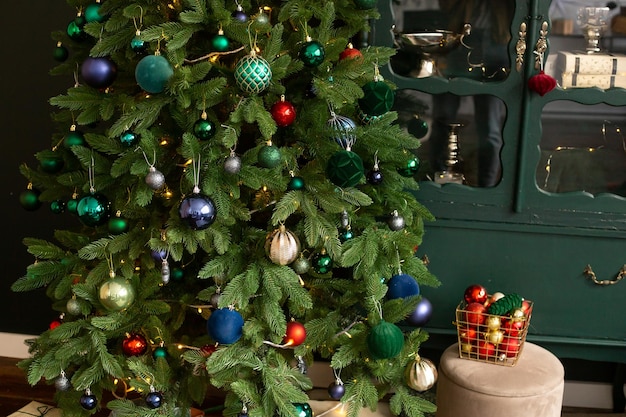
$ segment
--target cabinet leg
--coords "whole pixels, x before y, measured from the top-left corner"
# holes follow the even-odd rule
[[[625,365],[621,363],[617,363],[616,367],[612,390],[613,392],[613,413],[623,413],[625,409],[626,405],[626,398],[624,392],[624,384],[626,381],[626,372]]]

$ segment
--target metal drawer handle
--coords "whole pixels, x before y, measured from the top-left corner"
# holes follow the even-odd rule
[[[615,284],[625,277],[626,277],[626,264],[623,265],[618,274],[614,280],[598,280],[590,265],[587,265],[584,270],[583,273],[589,277],[595,284],[604,286],[611,285]]]

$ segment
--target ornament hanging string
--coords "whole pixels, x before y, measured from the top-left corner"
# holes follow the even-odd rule
[[[137,24],[137,20],[134,16],[133,18],[133,22],[136,30],[136,34],[138,35],[140,34],[143,23],[143,8],[139,5],[137,6],[140,11],[139,22],[139,24]]]
[[[91,162],[89,167],[88,168],[88,178],[90,187],[89,189],[92,194],[96,192],[95,185],[95,175],[94,171],[95,165],[95,161],[92,152],[91,157]]]
[[[198,156],[197,160],[192,159],[193,178],[194,184],[193,193],[197,194],[200,193],[199,182],[200,184],[200,169],[201,167],[200,156]]]

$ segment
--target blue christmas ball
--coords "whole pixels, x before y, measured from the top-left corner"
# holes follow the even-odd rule
[[[88,86],[99,89],[106,88],[110,86],[115,80],[117,76],[117,66],[112,60],[106,57],[88,57],[83,62],[81,66],[81,75],[84,81]]]
[[[207,196],[197,193],[193,193],[183,199],[179,207],[179,216],[194,230],[202,230],[207,228],[216,220],[216,209],[213,200]]]
[[[336,400],[340,400],[343,396],[345,393],[345,384],[341,383],[334,382],[329,385],[328,390],[329,395],[332,399]]]
[[[146,404],[148,408],[154,409],[158,408],[162,405],[163,401],[163,395],[159,392],[154,391],[149,393],[148,393],[145,399]]]
[[[392,277],[387,284],[388,288],[387,297],[390,299],[405,298],[420,295],[420,290],[419,285],[415,279],[411,276],[407,274],[400,274],[392,276]]]
[[[167,83],[173,74],[173,69],[167,59],[160,55],[148,55],[140,60],[135,69],[135,78],[139,86],[146,92],[155,94],[163,92]]]
[[[423,296],[416,306],[415,310],[406,318],[406,322],[411,325],[418,327],[421,327],[427,324],[431,317],[433,311],[431,302]]]
[[[96,408],[98,402],[96,396],[92,394],[85,394],[80,397],[80,404],[84,410],[92,410]]]
[[[223,344],[231,344],[236,342],[242,336],[244,321],[242,315],[236,311],[225,307],[214,311],[209,318],[207,322],[207,330],[210,337],[218,343]]]

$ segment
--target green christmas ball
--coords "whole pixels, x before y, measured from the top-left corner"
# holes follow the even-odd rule
[[[66,148],[69,148],[73,146],[85,146],[86,142],[84,136],[82,132],[74,130],[75,131],[71,131],[64,137],[63,144]]]
[[[178,267],[173,267],[175,268],[172,268],[170,273],[171,275],[171,279],[177,281],[179,281],[183,279],[184,275],[184,271],[182,268]]]
[[[96,193],[92,193],[83,197],[78,201],[77,210],[77,214],[80,220],[84,225],[93,227],[96,226],[101,225],[107,222],[110,216],[110,202],[104,195]]]
[[[62,169],[64,165],[64,161],[61,156],[49,154],[50,155],[44,155],[40,160],[40,166],[44,172],[52,174],[57,173]]]
[[[380,323],[373,327],[367,337],[367,343],[370,353],[374,359],[386,359],[395,357],[400,353],[404,345],[404,336],[400,328],[394,324],[382,320]]]
[[[59,42],[53,51],[53,57],[56,61],[60,62],[64,62],[68,59],[69,53],[68,49]]]
[[[132,284],[128,281],[120,277],[117,277],[107,280],[100,286],[98,295],[101,303],[107,310],[114,311],[120,311],[125,309],[131,305],[135,298],[135,290]]]
[[[214,137],[216,133],[216,126],[212,121],[200,118],[194,124],[193,129],[194,135],[200,140],[208,140]]]
[[[307,403],[295,403],[293,404],[296,410],[296,416],[299,417],[311,417],[313,416],[313,412],[311,406]]]
[[[211,40],[211,44],[214,50],[219,52],[223,52],[228,50],[230,45],[230,41],[229,40],[224,34],[218,33]]]
[[[72,315],[80,315],[82,312],[81,304],[76,298],[72,298],[67,301],[66,306],[67,312]]]
[[[153,356],[156,360],[156,358],[166,358],[168,354],[167,351],[167,349],[163,346],[159,346],[153,350]]]
[[[325,57],[325,50],[323,45],[319,42],[314,40],[309,41],[304,43],[299,52],[299,57],[307,67],[315,67],[320,65],[324,61]]]
[[[86,7],[84,13],[86,22],[103,22],[107,16],[101,15],[100,10],[101,4],[97,3],[92,3]]]
[[[355,0],[355,4],[357,8],[362,9],[362,10],[375,8],[377,4],[377,0]]]
[[[339,233],[339,239],[341,243],[344,243],[349,240],[353,238],[354,238],[354,234],[351,229],[346,229]]]
[[[161,55],[148,55],[140,60],[135,69],[135,78],[139,86],[146,92],[156,94],[164,91],[168,81],[172,76],[174,72],[172,67],[165,57]]]
[[[234,74],[236,83],[241,90],[250,94],[258,94],[267,88],[270,84],[272,77],[271,69],[269,63],[262,57],[255,55],[246,55],[237,62]]]
[[[425,137],[429,130],[428,122],[421,118],[416,116],[412,118],[409,122],[407,126],[407,130],[410,134],[419,139]]]
[[[418,158],[416,157],[412,157],[407,160],[405,167],[398,169],[399,174],[405,177],[409,178],[415,175],[418,171],[420,166],[420,162]]]
[[[268,145],[261,148],[258,154],[257,160],[260,166],[266,168],[273,168],[279,165],[281,160],[281,156],[280,151],[276,146],[272,145]]]
[[[128,130],[127,130],[120,135],[119,139],[122,145],[129,147],[133,146],[138,142],[140,138],[139,135],[132,131]]]
[[[380,116],[388,112],[392,109],[395,99],[395,93],[389,85],[383,81],[371,81],[364,86],[363,89],[364,95],[358,102],[360,108],[367,116]]]
[[[66,207],[66,205],[64,201],[60,200],[55,200],[50,203],[50,208],[52,212],[52,213],[59,214],[64,212]]]
[[[312,262],[312,266],[315,272],[319,274],[325,274],[331,271],[333,266],[333,262],[331,257],[325,252],[320,252],[313,256]]]
[[[20,193],[19,200],[21,205],[24,209],[28,211],[32,211],[36,210],[40,207],[42,203],[39,199],[40,194],[39,190],[33,189],[29,189]]]
[[[305,185],[304,180],[301,176],[295,176],[290,179],[287,188],[288,191],[298,190],[302,190],[303,189]]]
[[[118,216],[113,216],[108,221],[108,231],[114,235],[118,235],[127,232],[129,228],[128,220],[122,217]]]
[[[297,274],[304,274],[308,272],[311,267],[311,263],[308,258],[303,257],[305,256],[300,256],[293,262],[291,266]]]
[[[362,160],[359,155],[351,151],[341,150],[332,155],[327,164],[326,170],[326,174],[329,180],[336,185],[343,188],[355,186],[360,182],[364,175],[364,168]]]
[[[77,214],[77,208],[79,199],[76,198],[72,198],[66,203],[66,207],[67,211],[73,214]]]
[[[147,48],[147,45],[145,41],[138,36],[136,35],[131,39],[130,46],[132,50],[136,53],[140,53],[144,52]]]
[[[78,16],[68,24],[66,31],[67,35],[74,41],[83,41],[86,37],[86,33],[83,28],[85,23],[86,23],[86,19],[82,16]]]

